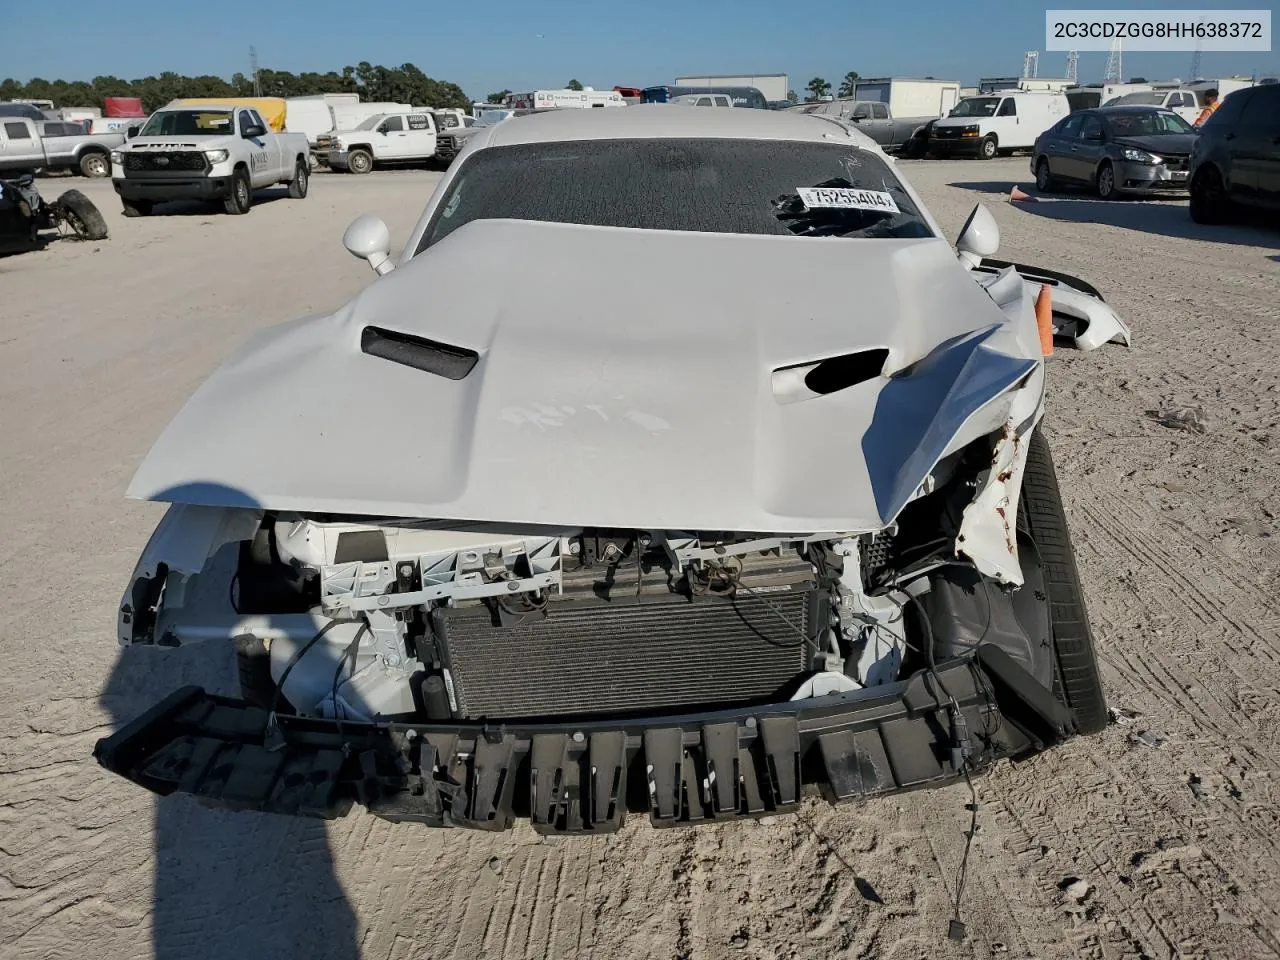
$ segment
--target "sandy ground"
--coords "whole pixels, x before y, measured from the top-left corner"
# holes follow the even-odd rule
[[[271,199],[239,219],[196,207],[180,215],[125,221],[108,184],[78,182],[106,211],[113,236],[103,243],[56,242],[46,251],[0,262],[0,579],[9,595],[0,635],[0,957],[207,958],[745,957],[1258,958],[1280,955],[1280,543],[1276,536],[1280,456],[1280,232],[1193,226],[1181,202],[1100,204],[1081,197],[1018,207],[1004,201],[1012,182],[1030,185],[1025,160],[902,164],[952,235],[976,199],[989,202],[1004,231],[1003,256],[1073,271],[1097,283],[1134,327],[1135,346],[1054,358],[1048,421],[1113,705],[1140,714],[1135,722],[980,779],[980,822],[963,909],[971,937],[951,944],[945,934],[967,818],[963,786],[840,809],[811,801],[796,818],[659,833],[638,817],[613,838],[542,842],[527,826],[499,836],[391,825],[360,813],[332,825],[206,810],[181,797],[160,800],[101,770],[90,757],[94,741],[184,681],[232,691],[234,678],[226,649],[117,651],[113,630],[120,591],[162,507],[122,499],[134,467],[180,404],[232,348],[257,328],[337,306],[373,278],[339,246],[344,225],[361,211],[382,215],[402,242],[438,175],[316,176],[308,200]],[[1203,434],[1161,424],[1157,415],[1197,407]]]

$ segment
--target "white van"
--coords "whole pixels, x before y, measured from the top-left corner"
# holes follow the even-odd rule
[[[1067,97],[1061,92],[1002,91],[963,99],[944,117],[933,124],[929,137],[928,148],[935,156],[944,157],[963,155],[977,156],[987,159],[1019,149],[1031,149],[1040,135],[1070,111]]]

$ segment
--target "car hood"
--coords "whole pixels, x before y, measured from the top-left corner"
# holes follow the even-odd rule
[[[472,222],[373,284],[336,314],[265,329],[206,381],[166,429],[134,477],[129,496],[163,501],[305,512],[630,528],[804,532],[878,530],[895,517],[945,451],[970,432],[996,430],[1007,416],[999,402],[1042,361],[1029,305],[1015,322],[968,275],[945,240],[847,240],[662,232],[495,220]],[[444,356],[474,350],[475,366],[458,380],[361,351],[370,326],[443,344]],[[819,395],[776,369],[876,349],[888,351],[861,382]]]
[[[1167,134],[1163,135],[1137,136],[1117,138],[1112,143],[1122,147],[1132,147],[1148,151],[1157,155],[1185,156],[1190,154],[1196,140],[1197,134]]]

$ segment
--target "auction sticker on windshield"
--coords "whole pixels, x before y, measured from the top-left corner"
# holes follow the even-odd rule
[[[891,194],[887,192],[850,188],[833,188],[797,187],[797,194],[806,209],[854,209],[878,211],[897,214],[900,210]]]

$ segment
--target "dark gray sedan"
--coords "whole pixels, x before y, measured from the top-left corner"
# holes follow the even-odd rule
[[[1116,106],[1084,110],[1069,114],[1039,137],[1032,151],[1031,168],[1039,191],[1048,192],[1060,185],[1090,186],[1104,200],[1123,195],[1161,196],[1186,192],[1188,183],[1188,160],[1197,135],[1196,129],[1171,110],[1147,106]]]

